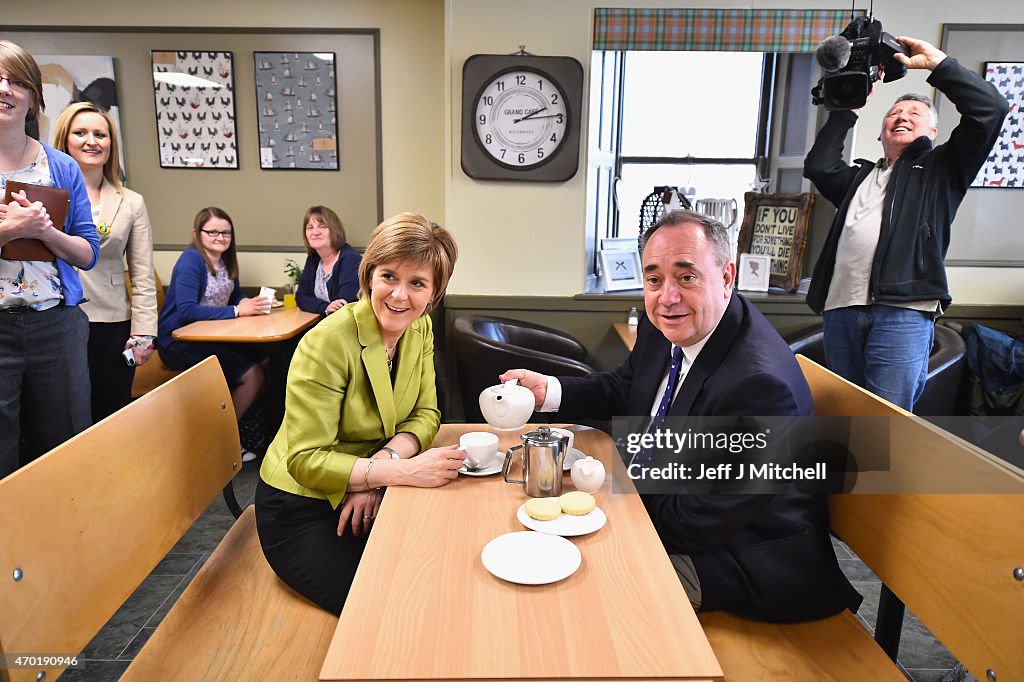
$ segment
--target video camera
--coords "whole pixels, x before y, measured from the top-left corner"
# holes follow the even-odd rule
[[[811,91],[813,105],[824,105],[827,110],[834,111],[857,109],[865,105],[873,83],[877,81],[881,70],[883,82],[890,82],[906,75],[907,68],[895,59],[895,53],[910,54],[909,48],[890,34],[883,31],[881,22],[869,16],[854,18],[840,34],[827,38],[819,44],[816,53],[817,60],[825,72],[819,82]]]

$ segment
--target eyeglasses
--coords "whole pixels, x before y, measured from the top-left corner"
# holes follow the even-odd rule
[[[31,85],[25,81],[7,76],[0,76],[0,83],[6,82],[11,89],[16,89],[26,93],[31,89]]]
[[[200,231],[212,238],[220,238],[229,239],[233,236],[231,231],[218,231],[201,229]]]

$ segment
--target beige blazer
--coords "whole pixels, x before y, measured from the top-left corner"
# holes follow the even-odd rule
[[[91,270],[80,272],[85,298],[89,300],[80,304],[91,322],[118,322],[131,319],[131,335],[157,335],[157,301],[153,270],[152,228],[143,198],[140,194],[126,188],[119,191],[104,180],[101,190],[101,203],[98,224],[100,253],[97,263]],[[125,260],[132,284],[131,304],[126,293],[124,272],[126,268]],[[99,228],[104,225],[111,226],[106,235]]]

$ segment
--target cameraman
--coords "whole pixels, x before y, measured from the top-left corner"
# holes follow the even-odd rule
[[[955,104],[962,118],[946,143],[932,147],[937,134],[937,113],[929,97],[903,94],[883,119],[880,136],[884,157],[875,163],[859,158],[852,167],[842,160],[844,138],[859,118],[853,111],[832,111],[804,162],[804,174],[838,210],[816,265],[806,300],[809,306],[824,317],[824,345],[828,365],[835,373],[910,411],[923,391],[934,333],[934,319],[951,304],[944,266],[952,222],[966,191],[984,163],[1009,109],[1006,99],[990,84],[926,41],[898,37],[910,50],[910,57],[897,53],[894,58],[910,69],[930,69],[928,81]]]

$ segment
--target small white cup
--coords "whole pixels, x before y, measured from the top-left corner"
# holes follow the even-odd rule
[[[497,435],[489,432],[467,432],[460,437],[460,449],[464,451],[466,463],[470,468],[477,469],[484,468],[493,464],[496,460],[499,439]]]
[[[259,297],[266,298],[272,305],[274,300],[276,292],[274,288],[262,286],[260,290]],[[266,314],[269,314],[269,308],[266,312]]]

